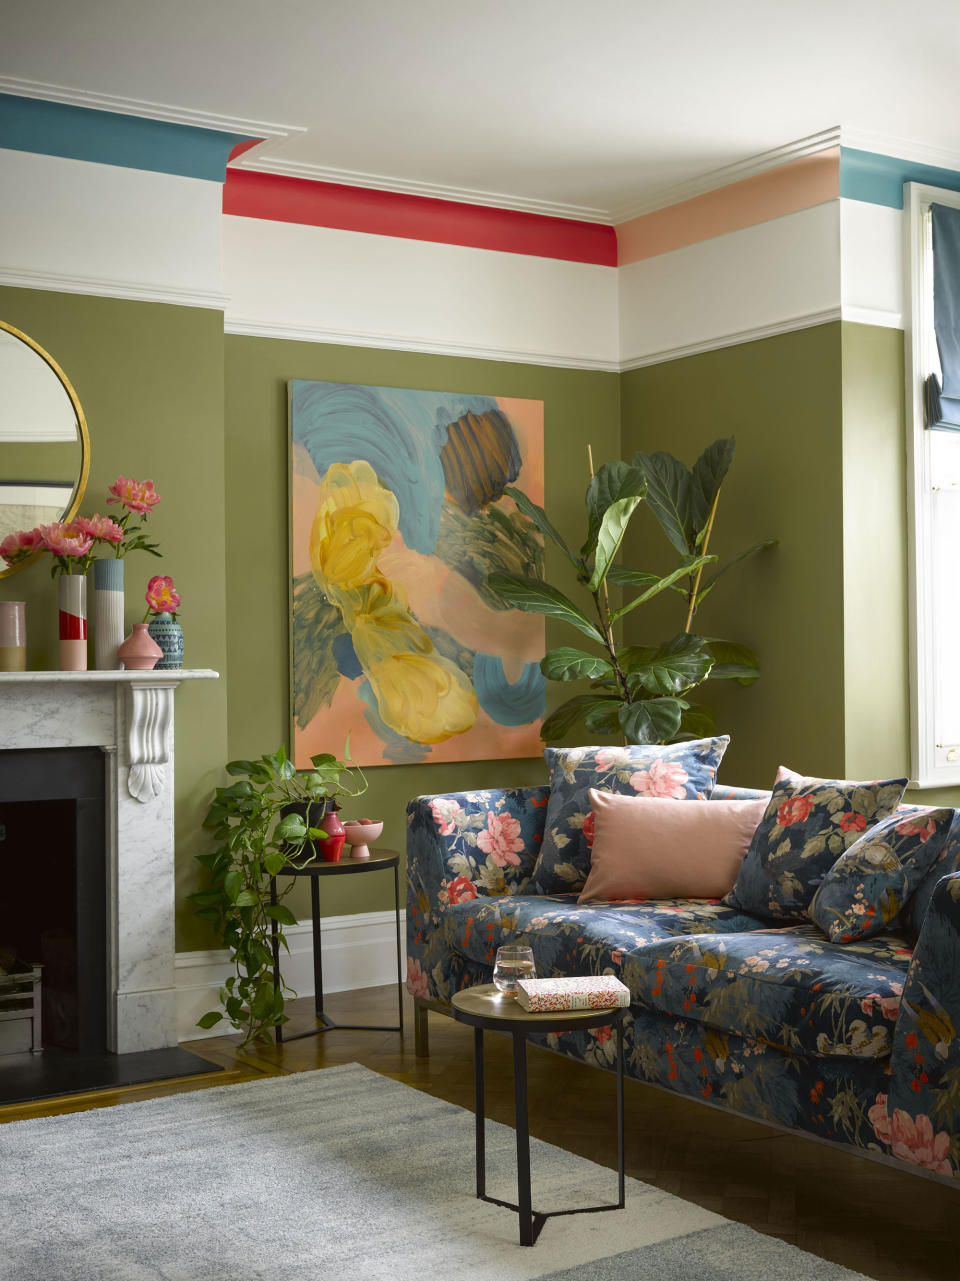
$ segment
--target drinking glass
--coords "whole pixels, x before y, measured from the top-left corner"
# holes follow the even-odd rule
[[[510,945],[500,947],[496,954],[493,973],[494,983],[502,994],[516,998],[519,980],[534,978],[536,973],[532,949],[527,946]]]

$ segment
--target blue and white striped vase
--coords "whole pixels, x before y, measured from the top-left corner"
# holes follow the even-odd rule
[[[125,633],[124,616],[124,561],[118,558],[96,559],[93,566],[94,604],[94,643],[95,665],[97,670],[117,670],[123,666],[117,655],[118,648],[123,641]]]
[[[184,646],[182,630],[180,624],[168,613],[161,613],[152,618],[148,627],[148,632],[151,637],[162,650],[162,656],[158,661],[154,670],[182,669]]]

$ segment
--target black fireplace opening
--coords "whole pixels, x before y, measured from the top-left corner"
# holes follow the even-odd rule
[[[106,755],[99,747],[0,751],[0,1104],[216,1070],[217,1066],[178,1047],[119,1055],[108,1052],[108,852]],[[39,983],[40,1001],[35,1003],[23,978],[29,970]]]

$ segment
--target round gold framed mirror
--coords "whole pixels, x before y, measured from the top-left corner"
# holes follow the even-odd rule
[[[14,531],[62,520],[70,520],[76,515],[85,492],[90,464],[90,443],[86,420],[74,388],[55,359],[33,339],[9,323],[0,320],[0,541]],[[10,569],[0,560],[0,578],[6,578],[36,560],[36,555]]]

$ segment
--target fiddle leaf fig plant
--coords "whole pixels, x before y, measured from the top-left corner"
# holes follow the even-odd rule
[[[542,509],[515,487],[505,491],[535,526],[558,547],[574,567],[579,585],[591,597],[592,611],[541,580],[499,573],[488,576],[487,585],[505,605],[563,621],[593,642],[596,653],[566,646],[548,651],[540,665],[545,678],[560,681],[589,680],[591,692],[575,695],[544,720],[540,734],[547,743],[564,737],[579,721],[592,733],[621,733],[628,743],[647,744],[702,737],[717,732],[712,708],[690,701],[689,694],[707,680],[731,679],[747,685],[759,677],[757,656],[743,644],[700,634],[693,629],[696,612],[724,573],[749,556],[776,543],[776,539],[762,539],[721,565],[709,550],[722,486],[735,454],[735,439],[730,437],[710,444],[691,469],[667,452],[636,453],[630,463],[617,460],[605,463],[592,476],[585,495],[587,534],[579,550],[572,550]],[[665,575],[616,564],[632,516],[644,502],[681,558],[678,565]],[[655,645],[624,644],[616,632],[622,619],[664,591],[682,598],[682,628],[669,639]],[[614,609],[610,604],[608,586],[622,589],[625,600]]]
[[[282,900],[294,886],[293,877],[276,886],[275,902],[271,900],[270,882],[291,868],[301,868],[318,857],[317,843],[328,837],[320,818],[328,801],[337,796],[359,796],[368,788],[363,772],[329,754],[313,756],[311,771],[297,771],[282,745],[275,753],[228,763],[225,770],[238,780],[228,787],[218,787],[202,826],[218,841],[215,849],[196,858],[209,874],[208,886],[189,896],[200,918],[211,923],[230,954],[235,970],[219,991],[221,1009],[207,1012],[197,1022],[205,1030],[226,1019],[242,1036],[241,1050],[253,1042],[271,1042],[271,1029],[288,1020],[284,1012],[285,992],[294,995],[275,969],[272,943],[274,930],[280,946],[290,952],[282,927],[296,924],[296,916]]]

